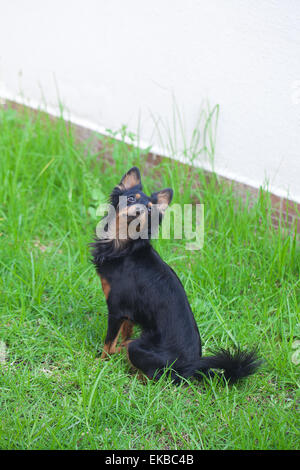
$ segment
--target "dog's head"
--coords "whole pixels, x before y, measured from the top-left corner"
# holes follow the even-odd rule
[[[137,167],[133,167],[123,176],[119,184],[113,190],[110,197],[111,204],[114,209],[110,222],[116,223],[114,232],[116,240],[121,244],[125,244],[131,240],[144,239],[150,239],[152,234],[156,232],[164,214],[172,199],[173,195],[173,190],[168,188],[155,192],[148,196],[142,191],[142,187],[140,171]]]

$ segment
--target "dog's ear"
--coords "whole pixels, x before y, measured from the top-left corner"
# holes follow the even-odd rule
[[[123,190],[127,190],[132,188],[136,186],[140,186],[140,190],[142,188],[141,183],[141,177],[139,169],[136,167],[132,167],[122,178],[119,185],[119,188]]]
[[[171,202],[173,197],[173,190],[170,188],[166,188],[151,195],[151,198],[155,205],[156,204],[157,204],[159,212],[163,215],[165,211]]]

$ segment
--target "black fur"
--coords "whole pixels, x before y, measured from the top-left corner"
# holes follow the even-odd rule
[[[223,369],[225,378],[233,382],[254,373],[260,364],[255,351],[245,352],[238,349],[233,354],[222,349],[207,357],[202,357],[201,341],[197,325],[182,284],[173,269],[165,263],[151,245],[149,240],[136,239],[138,240],[127,240],[121,247],[113,240],[108,241],[98,240],[93,244],[93,259],[97,272],[106,285],[108,313],[108,328],[105,343],[106,352],[110,354],[117,351],[113,345],[121,330],[123,339],[123,345],[127,350],[130,362],[150,378],[159,378],[166,368],[170,367],[172,378],[176,384],[183,378],[194,377],[200,379],[203,375],[210,375],[210,369]],[[120,185],[113,190],[110,199],[115,208],[118,208],[118,199],[120,195],[128,196],[131,201],[133,196],[138,194],[139,200],[146,206],[150,203],[157,203],[161,194],[170,202],[173,190],[168,189],[163,192],[154,193],[149,197],[142,192],[139,170],[134,167],[122,179]],[[140,338],[129,341],[131,324],[139,324],[142,331]],[[121,329],[126,323],[129,328],[129,333]]]

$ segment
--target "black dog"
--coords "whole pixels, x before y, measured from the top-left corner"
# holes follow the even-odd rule
[[[177,384],[182,378],[195,377],[199,379],[206,375],[214,374],[209,369],[223,369],[225,378],[231,382],[254,373],[260,364],[255,351],[245,352],[238,349],[232,354],[222,349],[211,356],[203,357],[199,332],[183,286],[175,273],[160,257],[150,244],[152,211],[157,210],[159,224],[165,211],[172,199],[173,192],[170,188],[154,193],[149,197],[142,192],[141,178],[138,168],[133,167],[124,176],[119,185],[114,188],[110,198],[111,204],[117,212],[110,217],[116,228],[114,237],[107,221],[104,235],[93,244],[93,261],[101,280],[108,307],[108,328],[102,358],[126,348],[129,360],[133,366],[141,371],[149,378],[159,378],[167,367],[171,371],[172,380]],[[142,332],[138,339],[130,340],[134,323],[140,325]],[[129,226],[133,221],[138,237],[128,237]],[[117,348],[117,342],[120,333],[123,341],[121,347]],[[125,203],[121,209],[120,195]]]

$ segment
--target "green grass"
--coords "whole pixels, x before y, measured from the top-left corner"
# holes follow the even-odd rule
[[[173,186],[176,203],[200,202],[205,204],[205,242],[202,251],[185,251],[185,240],[156,240],[154,246],[176,271],[184,285],[203,339],[204,351],[217,346],[228,347],[235,343],[248,348],[257,345],[265,362],[259,373],[233,386],[224,386],[216,379],[201,384],[191,381],[175,388],[167,379],[142,385],[121,354],[105,362],[99,361],[99,355],[105,338],[107,309],[99,280],[90,261],[88,243],[92,240],[97,220],[94,210],[133,163],[144,169],[143,152],[112,140],[105,141],[114,161],[113,166],[92,152],[89,143],[78,144],[61,119],[54,123],[44,115],[17,114],[12,108],[0,111],[0,273],[0,333],[2,352],[0,366],[0,449],[294,449],[298,447],[296,399],[297,367],[293,360],[295,342],[299,337],[299,247],[292,232],[272,228],[270,198],[264,190],[254,205],[242,203],[229,186],[222,184],[214,174],[208,181],[200,170],[195,170],[191,178],[188,168],[173,162],[164,162],[148,171],[144,180],[146,192]]]

